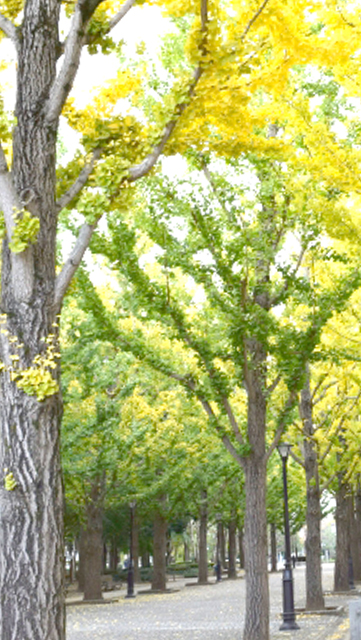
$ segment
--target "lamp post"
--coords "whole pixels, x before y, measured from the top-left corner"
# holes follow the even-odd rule
[[[134,590],[134,581],[133,558],[133,537],[134,515],[134,510],[136,505],[136,501],[134,500],[130,502],[130,546],[129,561],[127,577],[127,593],[126,598],[131,598],[135,597]]]
[[[283,575],[283,622],[279,630],[294,630],[299,628],[295,620],[293,585],[293,580],[291,560],[290,530],[289,525],[288,499],[287,482],[287,461],[292,445],[285,443],[280,443],[277,448],[282,460],[283,470],[284,509],[285,537],[285,563]]]

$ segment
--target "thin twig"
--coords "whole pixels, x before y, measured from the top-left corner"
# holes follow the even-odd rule
[[[247,34],[254,23],[258,18],[266,6],[268,4],[269,0],[264,0],[264,1],[260,7],[249,22],[243,33],[241,37],[241,40],[243,40]]]

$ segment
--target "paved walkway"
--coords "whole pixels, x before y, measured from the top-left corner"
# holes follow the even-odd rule
[[[197,585],[185,587],[193,580],[170,580],[168,587],[175,590],[166,594],[142,594],[133,599],[125,599],[125,589],[105,593],[106,604],[96,605],[74,604],[79,598],[79,594],[69,594],[67,612],[67,640],[241,640],[244,620],[245,580],[241,578],[235,581],[224,580],[220,583],[202,587]],[[282,605],[282,573],[270,574],[270,624],[272,640],[349,640],[348,609],[348,601],[357,596],[326,596],[326,606],[345,606],[345,615],[315,615],[299,614],[297,619],[300,629],[292,632],[280,632]],[[294,570],[295,600],[296,609],[305,606],[305,567],[299,566]],[[323,565],[323,585],[325,590],[331,590],[333,579],[333,565]],[[147,590],[147,585],[140,585],[139,590]]]

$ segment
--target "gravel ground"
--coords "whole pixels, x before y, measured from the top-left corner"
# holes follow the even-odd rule
[[[106,604],[73,604],[80,598],[79,594],[74,593],[67,598],[67,640],[242,640],[245,600],[245,579],[241,578],[235,581],[222,580],[222,582],[203,587],[197,585],[190,587],[184,585],[193,581],[177,580],[168,582],[168,588],[175,590],[165,594],[142,594],[133,599],[125,599],[125,590],[106,593]],[[326,605],[333,606],[344,605],[346,612],[345,616],[299,614],[297,619],[300,629],[292,632],[280,632],[282,605],[282,572],[269,575],[271,606],[271,640],[347,640],[349,636],[348,627],[348,611],[347,602],[351,599],[350,595],[326,596]],[[295,608],[302,608],[305,604],[305,568],[297,565],[294,574]],[[332,590],[333,572],[333,565],[323,565],[323,584],[325,591]],[[147,587],[143,585],[139,588],[146,591]],[[117,597],[117,601],[110,601]]]

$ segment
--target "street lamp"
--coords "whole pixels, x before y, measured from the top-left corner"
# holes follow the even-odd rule
[[[285,539],[285,563],[283,575],[283,622],[279,630],[294,630],[299,628],[295,620],[293,585],[293,581],[291,561],[290,531],[289,524],[288,500],[287,481],[287,461],[292,445],[285,443],[280,443],[277,448],[282,460],[283,470],[284,509]]]
[[[134,590],[134,581],[133,558],[133,537],[134,515],[134,510],[137,502],[133,499],[130,503],[130,548],[128,569],[127,578],[127,593],[126,598],[131,598],[135,597]]]

